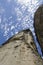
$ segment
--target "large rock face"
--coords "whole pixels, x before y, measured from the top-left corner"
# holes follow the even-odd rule
[[[40,7],[39,7],[35,14],[34,21],[35,19],[35,27],[36,31],[35,31],[39,42],[43,52],[43,5]]]
[[[37,53],[36,49],[35,48],[35,47],[32,36],[30,31],[26,32],[26,31],[22,32],[21,32],[13,37],[13,38],[9,40],[10,41],[6,43],[8,44],[6,44],[2,47],[0,49],[0,65],[43,65],[43,61]]]

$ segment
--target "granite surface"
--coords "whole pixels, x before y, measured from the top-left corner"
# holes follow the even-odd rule
[[[9,40],[6,44],[1,47],[0,48],[0,65],[25,65],[23,64],[28,65],[43,65],[43,61],[37,52],[36,47],[34,44],[34,42],[30,31],[26,32],[28,31],[23,31],[21,32],[13,37],[13,38]]]

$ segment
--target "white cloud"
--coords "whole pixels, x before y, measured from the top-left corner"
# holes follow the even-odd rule
[[[11,30],[15,28],[15,26],[11,26]]]
[[[15,8],[16,13],[17,17],[17,20],[21,21],[20,20],[22,19],[23,15],[19,8]]]
[[[26,4],[32,0],[18,0],[18,2],[25,4]]]

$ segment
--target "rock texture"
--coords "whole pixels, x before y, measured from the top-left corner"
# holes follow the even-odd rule
[[[31,31],[25,31],[21,32],[13,37],[13,38],[8,41],[7,44],[6,44],[1,47],[0,48],[0,65],[43,65],[43,61],[38,54],[35,46],[33,40],[32,36],[30,32]]]
[[[35,19],[34,17],[35,25],[34,23],[35,27],[36,31],[35,31],[39,42],[41,46],[42,50],[43,53],[43,5],[39,7],[35,14]]]

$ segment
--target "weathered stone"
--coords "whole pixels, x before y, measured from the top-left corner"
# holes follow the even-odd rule
[[[35,15],[34,19],[35,23],[34,22],[35,28],[37,30],[35,30],[37,37],[38,40],[42,49],[42,53],[43,51],[43,5],[39,7],[35,13]]]
[[[0,65],[43,65],[43,61],[37,53],[38,52],[34,49],[31,49],[35,47],[31,47],[33,46],[29,44],[32,44],[30,43],[34,41],[30,39],[32,39],[32,36],[30,34],[30,30],[29,32],[25,31],[23,31],[23,35],[22,34],[22,32],[21,32],[12,38],[12,42],[10,39],[9,42],[2,47],[0,49]],[[23,40],[14,40],[16,37],[16,39],[21,37],[22,39],[22,36],[24,37]],[[29,45],[30,47],[31,48],[28,47]],[[28,42],[28,46],[27,44]],[[21,35],[20,36],[20,34],[21,34]],[[27,41],[27,39],[28,39],[28,40]],[[33,44],[34,44],[34,43],[33,42]]]

